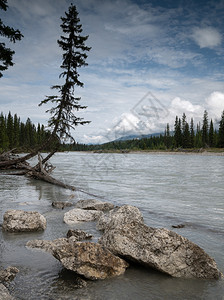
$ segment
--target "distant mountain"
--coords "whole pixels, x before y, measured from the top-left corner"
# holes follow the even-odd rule
[[[159,133],[155,133],[144,135],[134,135],[124,136],[117,139],[112,142],[123,141],[137,139],[150,138],[152,135],[152,137],[156,137],[162,135],[163,135],[165,134],[161,132]]]

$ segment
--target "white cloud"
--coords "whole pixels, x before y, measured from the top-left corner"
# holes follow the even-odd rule
[[[209,48],[213,48],[218,46],[221,44],[222,40],[222,36],[216,28],[210,27],[205,27],[203,28],[195,28],[193,33],[192,36],[193,40],[201,47],[199,48],[205,48],[205,47]]]
[[[207,109],[210,116],[215,119],[220,119],[222,111],[224,110],[224,93],[218,91],[214,91],[216,92],[211,93],[207,99],[206,100]]]

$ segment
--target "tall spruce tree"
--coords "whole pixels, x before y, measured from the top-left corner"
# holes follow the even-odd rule
[[[177,147],[181,147],[182,145],[182,140],[181,125],[181,121],[180,117],[179,120],[177,115],[176,118],[174,126],[174,136],[175,146]]]
[[[224,148],[224,109],[221,116],[221,119],[219,125],[219,133],[218,137],[219,141],[218,144],[219,142],[219,147],[220,147]]]
[[[190,147],[193,148],[194,148],[195,142],[195,137],[194,126],[194,122],[193,118],[191,118],[190,129]]]
[[[6,47],[5,43],[0,43],[0,79],[3,75],[2,72],[3,71],[7,70],[9,66],[13,66],[13,64],[12,59],[15,52],[11,50],[12,49]],[[0,20],[0,35],[7,38],[12,42],[14,43],[22,38],[23,36],[19,30],[16,30],[11,27],[4,25],[1,19]],[[0,0],[0,9],[6,11],[8,7],[7,4],[7,0]]]
[[[207,144],[208,146],[208,132],[209,128],[208,121],[208,113],[205,109],[203,118],[202,131],[202,142],[204,148]]]
[[[210,147],[214,147],[215,143],[214,130],[213,122],[211,118],[209,129],[209,145]]]
[[[190,148],[191,146],[191,139],[189,125],[186,121],[183,134],[182,142],[183,148]]]
[[[59,77],[64,78],[64,85],[56,85],[52,86],[52,90],[57,90],[59,95],[48,96],[47,98],[40,103],[40,105],[45,103],[52,102],[55,106],[46,112],[50,112],[51,116],[49,120],[49,126],[52,130],[52,136],[64,140],[68,138],[74,140],[71,134],[71,129],[75,129],[76,126],[80,124],[83,125],[90,122],[76,116],[73,111],[78,111],[81,109],[85,109],[86,107],[79,104],[81,97],[75,97],[74,92],[74,86],[83,87],[83,83],[79,79],[78,68],[89,65],[86,62],[87,56],[86,52],[92,48],[86,46],[85,43],[89,36],[82,36],[82,26],[75,6],[72,3],[67,13],[65,11],[65,17],[61,18],[62,22],[61,27],[65,35],[60,37],[62,38],[58,42],[59,47],[63,49],[63,61],[61,67],[63,71]]]

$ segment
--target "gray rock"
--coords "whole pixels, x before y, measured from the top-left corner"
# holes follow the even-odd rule
[[[113,209],[108,212],[101,215],[97,222],[96,228],[101,231],[104,231],[106,227],[109,223],[111,219],[111,218],[116,211],[117,213],[118,208],[115,208]]]
[[[4,285],[0,283],[0,300],[15,300],[15,298],[13,298],[10,294],[8,290]]]
[[[5,282],[10,281],[14,279],[16,275],[19,271],[16,267],[13,267],[9,266],[11,267],[6,268],[8,269],[0,270],[0,280],[1,282]]]
[[[26,243],[26,247],[30,248],[34,248],[38,249],[43,250],[51,254],[53,254],[53,252],[57,247],[66,244],[64,243],[69,243],[69,240],[66,238],[59,238],[51,241],[49,240],[31,240]]]
[[[67,238],[68,238],[72,237],[76,239],[76,241],[79,241],[87,239],[91,239],[92,237],[92,235],[87,233],[86,232],[79,229],[69,229],[67,233]]]
[[[40,213],[32,211],[28,212],[20,210],[8,210],[4,215],[3,225],[2,226],[3,230],[11,232],[23,232],[38,231],[46,229],[46,221],[45,217],[40,214]]]
[[[76,208],[91,210],[108,211],[114,208],[114,205],[108,202],[104,202],[99,200],[93,199],[90,199],[86,200],[79,200],[75,205]]]
[[[68,239],[64,238],[60,238],[52,241],[37,240],[29,241],[26,245],[27,247],[41,249],[52,254],[56,258],[61,262],[66,269],[73,271],[80,275],[92,280],[100,279],[104,279],[108,277],[118,276],[124,273],[126,268],[128,267],[128,263],[112,254],[111,252],[100,245],[95,243],[85,242],[76,242],[75,237],[72,236]]]
[[[68,224],[74,224],[80,222],[86,222],[93,221],[99,218],[102,214],[102,212],[101,211],[91,210],[85,210],[77,208],[76,208],[69,211],[64,214],[64,222]]]
[[[124,273],[129,264],[120,258],[115,256],[111,252],[100,245],[95,243],[85,242],[75,242],[73,243],[67,243],[56,248],[53,252],[54,257],[58,259],[62,263],[64,267],[75,272],[80,275],[92,280],[103,279],[120,275]]]
[[[170,230],[162,228],[161,229],[157,229],[146,226],[143,222],[142,216],[137,211],[138,209],[127,206],[123,206],[112,216],[110,222],[106,227],[103,236],[100,238],[99,243],[110,250],[114,254],[155,269],[168,274],[174,277],[197,278],[213,278],[218,279],[221,275],[214,260],[201,248],[187,239]]]
[[[69,202],[55,201],[56,202],[52,202],[52,205],[54,208],[63,209],[67,207],[69,207],[73,206],[73,204]]]

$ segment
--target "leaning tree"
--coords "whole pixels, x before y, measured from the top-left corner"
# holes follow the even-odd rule
[[[90,122],[84,120],[81,118],[76,116],[74,112],[76,112],[87,107],[80,104],[80,97],[76,97],[75,92],[75,87],[83,87],[83,84],[80,80],[78,70],[81,67],[86,66],[87,53],[91,48],[86,46],[85,43],[89,36],[82,36],[82,26],[79,19],[77,10],[75,5],[71,4],[67,13],[65,11],[65,17],[61,18],[62,22],[61,27],[64,34],[57,42],[59,46],[63,51],[63,57],[61,67],[62,71],[59,77],[64,82],[60,85],[56,85],[52,86],[52,90],[56,91],[55,95],[47,96],[39,105],[51,103],[53,107],[46,111],[50,113],[50,118],[48,122],[49,129],[51,130],[51,135],[39,148],[35,149],[30,153],[22,157],[9,157],[8,153],[4,153],[0,158],[0,168],[9,168],[24,169],[20,174],[28,174],[31,176],[68,188],[75,189],[75,188],[60,182],[50,176],[52,168],[47,162],[58,149],[60,142],[69,139],[74,140],[71,133],[72,129],[79,125],[83,125]],[[37,155],[38,155],[38,164],[32,168],[26,161],[26,160]],[[51,151],[44,160],[39,153],[47,147],[52,149]]]
[[[9,66],[13,66],[13,62],[12,59],[15,52],[9,48],[6,47],[5,43],[0,42],[0,77],[2,77],[3,76],[2,71],[3,71],[7,70]],[[23,36],[19,30],[18,29],[16,30],[11,27],[4,25],[1,19],[0,20],[0,35],[4,37],[9,39],[11,43],[12,41],[14,44],[17,40],[21,40],[21,39]],[[0,9],[6,11],[8,7],[7,4],[7,0],[0,0]]]

